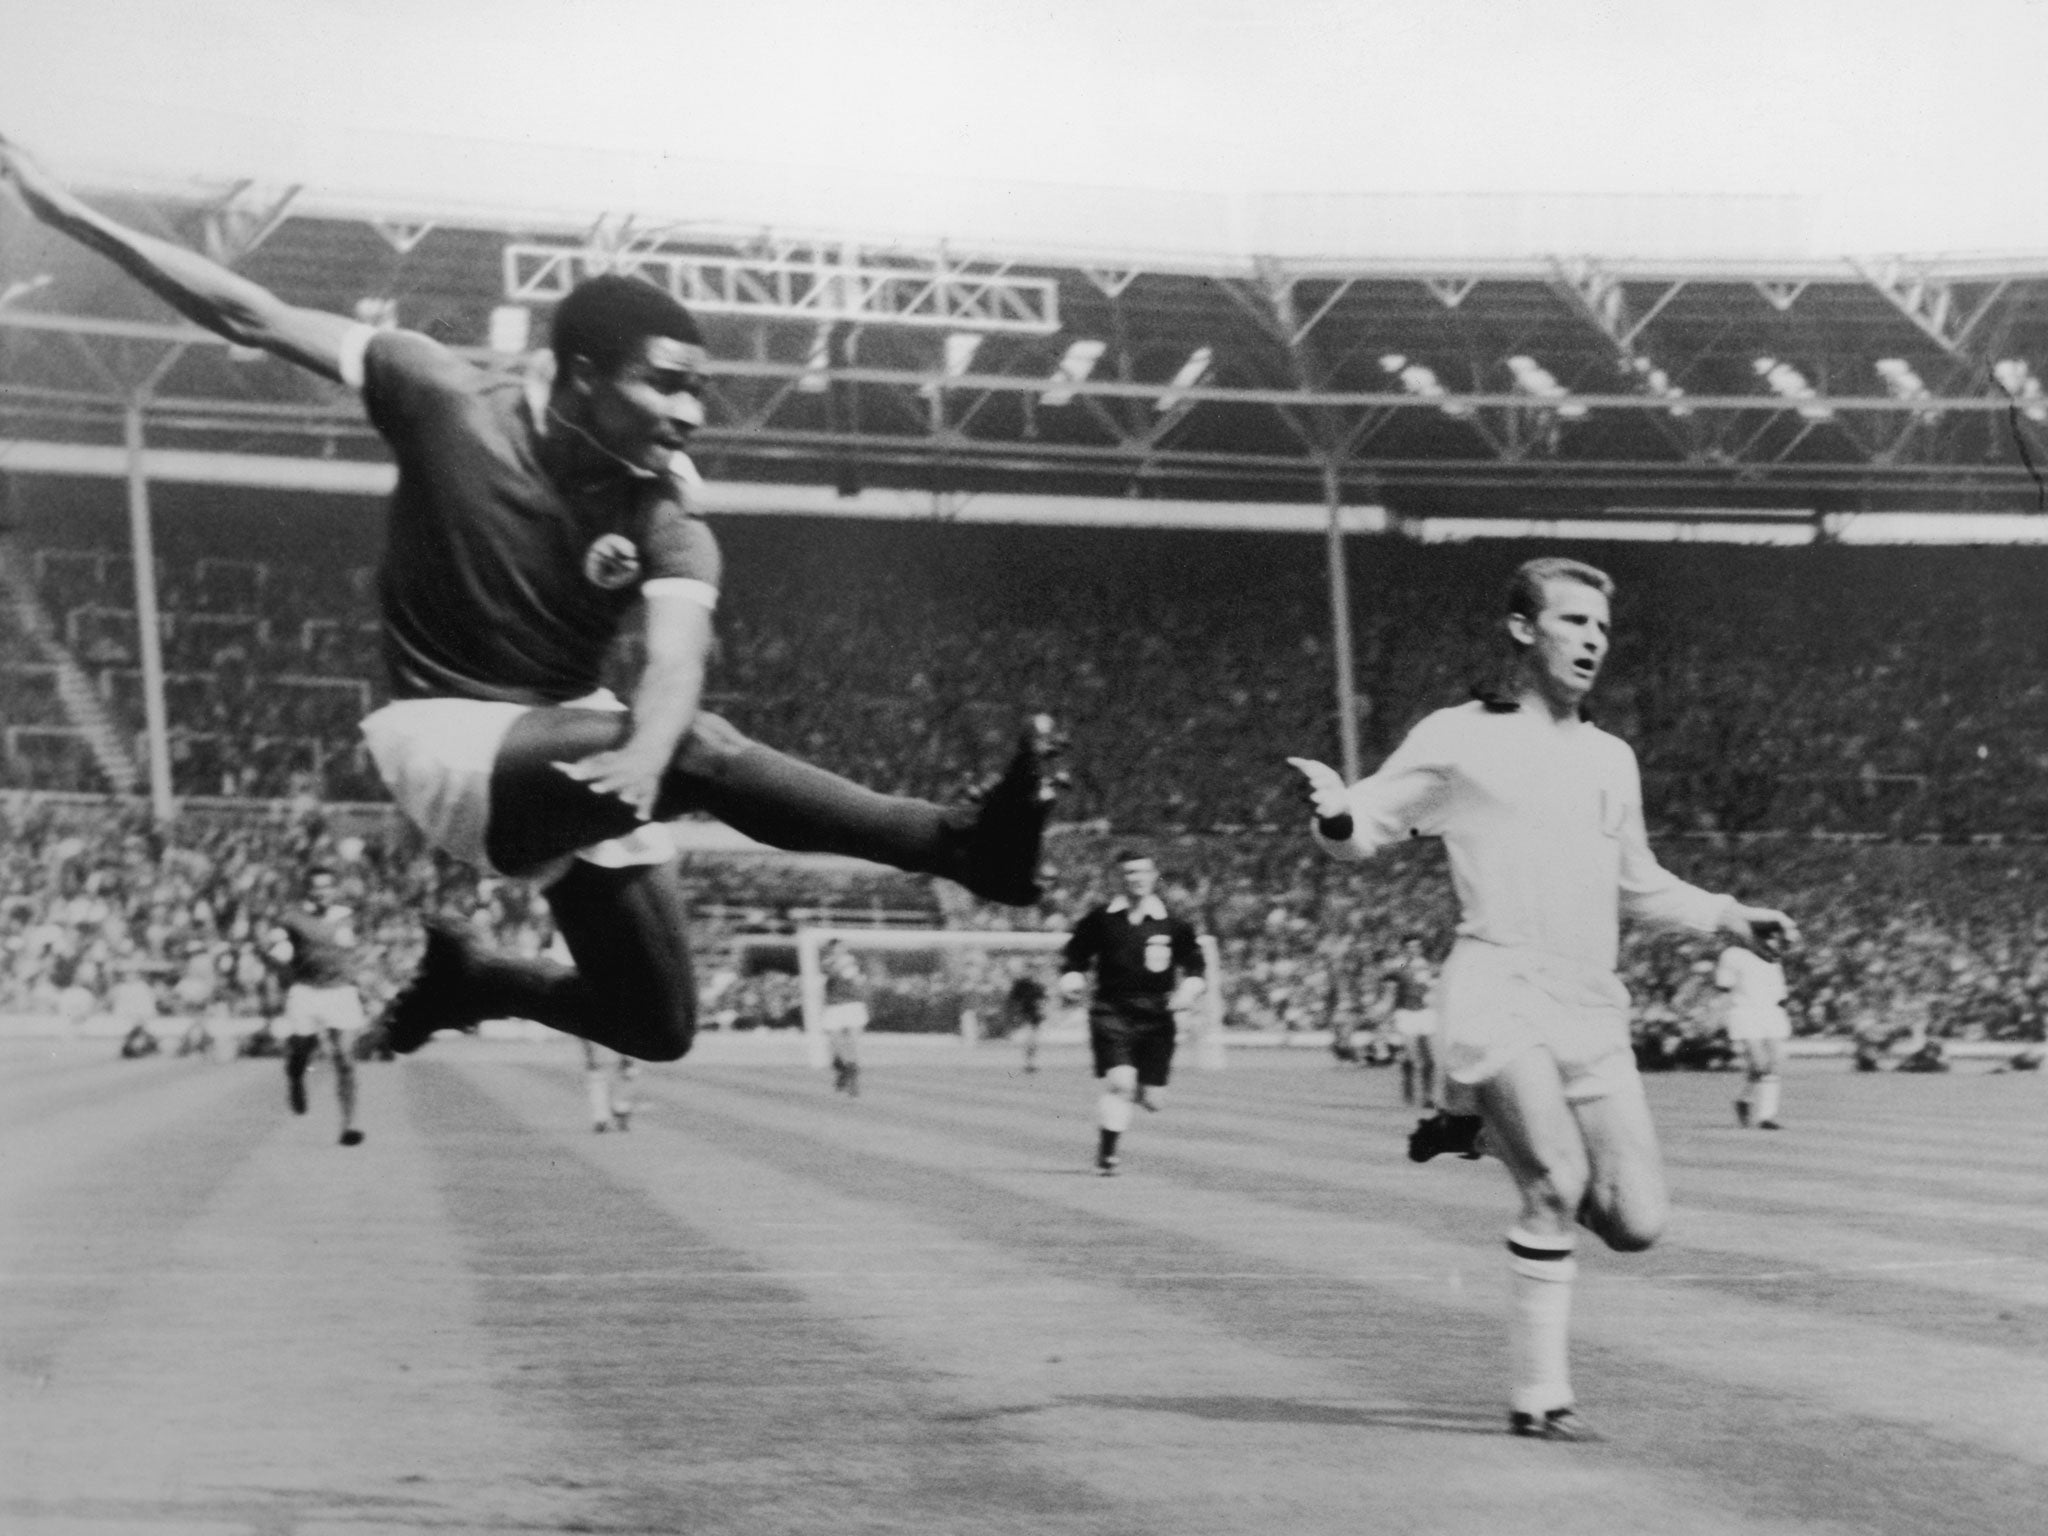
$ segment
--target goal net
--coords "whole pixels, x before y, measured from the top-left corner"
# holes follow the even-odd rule
[[[912,928],[815,927],[800,927],[795,936],[803,1018],[812,1064],[824,1066],[829,1054],[820,1026],[825,984],[818,956],[827,942],[836,941],[859,956],[865,975],[872,1030],[956,1034],[969,1044],[1006,1037],[1018,1022],[1007,1005],[1014,982],[1028,975],[1045,987],[1047,1040],[1085,1039],[1085,1012],[1058,999],[1059,954],[1068,937],[1058,932]],[[1195,1007],[1181,1016],[1181,1043],[1197,1066],[1212,1069],[1223,1066],[1222,1005],[1223,978],[1218,947],[1211,936],[1199,939],[1208,967],[1209,988]]]

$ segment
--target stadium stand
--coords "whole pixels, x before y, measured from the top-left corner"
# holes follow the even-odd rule
[[[1122,838],[1155,838],[1168,871],[1225,946],[1233,1024],[1302,1030],[1367,1007],[1385,954],[1410,925],[1440,933],[1450,914],[1438,854],[1418,847],[1369,879],[1321,862],[1291,834],[1299,813],[1280,756],[1328,748],[1328,656],[1316,542],[1277,536],[846,523],[818,519],[723,518],[718,528],[730,562],[714,703],[751,731],[884,787],[949,794],[990,767],[1020,708],[1054,707],[1074,731],[1077,778],[1058,865],[1086,877]],[[1682,869],[1810,915],[1811,945],[1792,971],[1802,1028],[1832,1033],[1925,1009],[1939,1031],[2038,1038],[2048,983],[2048,937],[2033,917],[2048,851],[2023,843],[2042,823],[2048,694],[2029,596],[2048,557],[2032,551],[1589,547],[1622,581],[1621,646],[1598,701],[1602,720],[1636,743],[1668,859]],[[160,554],[176,782],[201,805],[164,835],[50,807],[23,812],[7,857],[7,1007],[47,1006],[73,983],[92,991],[127,963],[167,970],[205,947],[233,974],[248,920],[320,839],[317,805],[382,798],[354,740],[354,721],[378,692],[366,594],[381,513],[362,500],[297,500],[281,518],[274,497],[165,487]],[[1457,699],[1486,666],[1500,580],[1525,545],[1429,546],[1361,541],[1354,581],[1369,751],[1381,753],[1420,712]],[[104,486],[44,481],[17,497],[21,542],[49,616],[129,731],[142,728],[120,511]],[[923,883],[709,860],[694,867],[706,976],[738,935],[783,930],[796,920],[979,922],[971,903],[949,908]],[[351,867],[380,937],[372,969],[388,982],[403,975],[423,901],[484,910],[506,943],[539,944],[543,918],[381,830]],[[8,788],[101,789],[37,648],[14,632],[0,639]],[[1679,944],[1631,945],[1626,967],[1645,1016],[1689,1011],[1698,954]],[[731,979],[717,1011],[735,1018],[784,1018],[783,981],[766,974]],[[1053,927],[1099,893],[1068,873],[1036,921]],[[68,914],[84,892],[107,906],[88,939]],[[255,983],[229,992],[236,1008],[260,1006]],[[298,810],[218,810],[219,798]]]

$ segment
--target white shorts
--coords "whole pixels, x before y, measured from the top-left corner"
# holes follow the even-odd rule
[[[855,1001],[850,1002],[829,1003],[823,1006],[820,1016],[821,1028],[827,1032],[861,1032],[868,1026],[870,1016],[867,1003]]]
[[[299,983],[290,987],[286,995],[281,1019],[282,1033],[293,1035],[316,1035],[329,1030],[348,1032],[361,1028],[366,1021],[360,995],[354,986],[346,984],[322,987]]]
[[[1437,1024],[1435,1012],[1431,1009],[1405,1010],[1393,1010],[1391,1021],[1395,1033],[1406,1041],[1433,1036],[1436,1032]]]
[[[486,854],[492,769],[507,733],[530,706],[460,698],[397,700],[367,716],[359,726],[378,771],[401,811],[441,850],[480,869],[496,873]],[[626,835],[578,851],[573,857],[608,867],[666,863],[678,854],[673,832],[666,823],[649,823]],[[621,713],[626,707],[607,690],[562,706]],[[571,862],[568,857],[528,877],[543,885],[561,877]]]
[[[1788,1016],[1782,1006],[1760,1009],[1731,1010],[1727,1022],[1727,1031],[1732,1042],[1787,1040],[1792,1034]]]
[[[1469,1085],[1484,1083],[1527,1050],[1548,1050],[1561,1072],[1568,1102],[1586,1102],[1615,1092],[1636,1076],[1629,1026],[1629,997],[1613,971],[1587,967],[1535,949],[1493,945],[1461,938],[1442,971],[1434,998],[1439,1024],[1438,1055],[1450,1080]]]

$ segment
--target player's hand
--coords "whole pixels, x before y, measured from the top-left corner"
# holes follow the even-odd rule
[[[1079,1000],[1084,994],[1086,987],[1085,977],[1079,973],[1067,972],[1060,977],[1058,986],[1061,997],[1070,1002]]]
[[[640,821],[650,820],[668,762],[666,755],[655,757],[623,747],[574,761],[558,762],[554,766],[568,777],[584,784],[595,793],[619,799],[631,808]]]
[[[1723,925],[1727,931],[1766,960],[1775,961],[1800,944],[1800,934],[1795,922],[1786,914],[1777,910],[1735,904]]]
[[[1350,809],[1349,797],[1343,777],[1334,769],[1318,761],[1297,757],[1290,757],[1285,760],[1303,775],[1312,810],[1317,820],[1329,820],[1348,814]]]

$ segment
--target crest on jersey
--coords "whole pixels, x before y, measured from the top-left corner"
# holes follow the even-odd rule
[[[631,540],[619,533],[607,533],[593,542],[586,552],[582,569],[587,580],[604,590],[618,590],[634,584],[640,579],[642,567],[639,551]]]
[[[1166,972],[1172,965],[1172,940],[1170,935],[1150,935],[1146,938],[1144,950],[1144,963],[1147,970],[1157,973]]]

